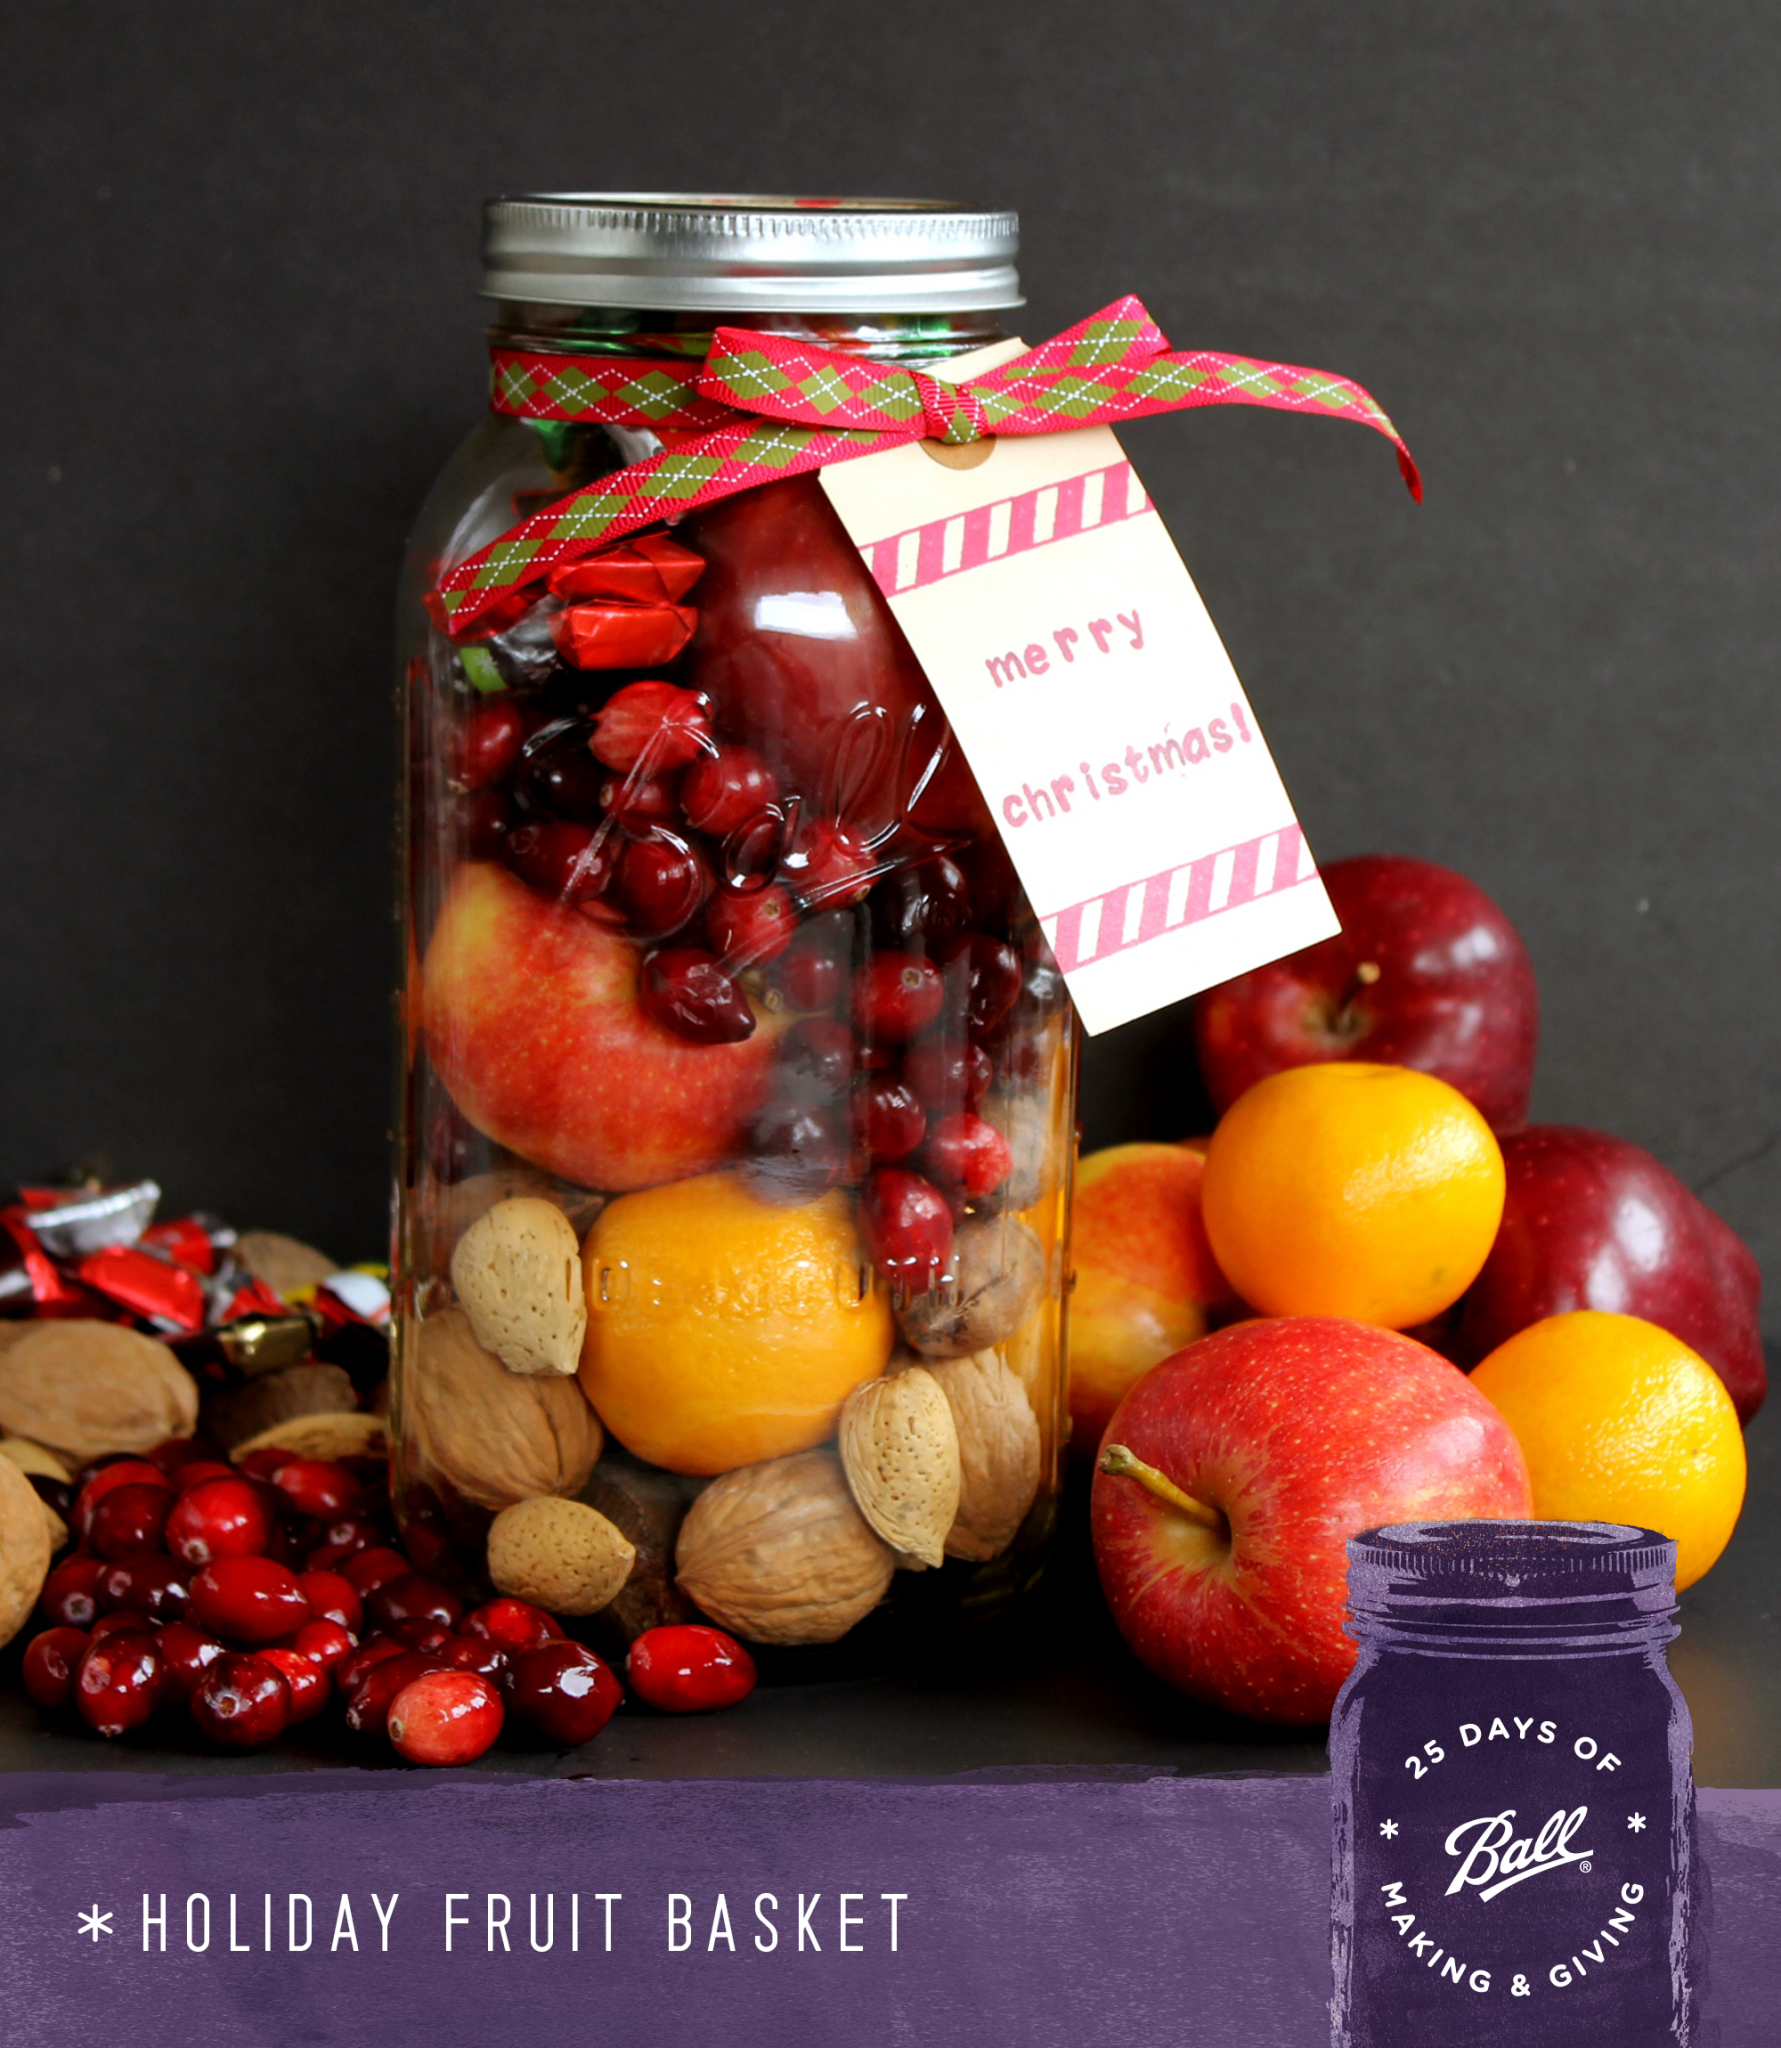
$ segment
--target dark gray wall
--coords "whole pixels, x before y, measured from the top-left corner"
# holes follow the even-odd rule
[[[499,188],[633,186],[934,192],[1021,208],[1032,337],[1135,289],[1176,341],[1281,356],[1354,374],[1388,405],[1425,466],[1427,505],[1409,505],[1383,443],[1356,429],[1236,411],[1149,423],[1130,438],[1264,717],[1319,856],[1395,848],[1453,863],[1483,881],[1522,926],[1542,974],[1546,1023],[1537,1113],[1621,1130],[1701,1184],[1781,1271],[1777,754],[1778,321],[1781,317],[1781,18],[1772,5],[1527,0],[1042,6],[601,6],[541,0],[98,5],[11,9],[0,71],[6,420],[0,500],[0,957],[5,958],[0,1171],[37,1174],[86,1156],[162,1176],[171,1195],[363,1254],[381,1241],[388,1020],[389,595],[407,518],[480,400],[477,201]],[[1190,1055],[1172,1013],[1092,1048],[1088,1140],[1171,1131],[1191,1114]]]

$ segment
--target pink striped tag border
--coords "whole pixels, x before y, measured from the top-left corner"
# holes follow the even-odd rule
[[[1017,555],[1151,510],[1151,502],[1128,462],[1124,461],[865,544],[861,551],[878,586],[887,597],[909,592],[1002,558]]]
[[[1112,890],[1043,918],[1040,922],[1061,970],[1067,974],[1159,937],[1314,879],[1317,873],[1297,823]]]

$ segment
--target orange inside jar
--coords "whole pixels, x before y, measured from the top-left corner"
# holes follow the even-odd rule
[[[647,430],[489,414],[435,486],[413,544],[403,618],[405,991],[400,1110],[394,1423],[398,1513],[424,1568],[540,1601],[613,1650],[653,1624],[709,1618],[791,1668],[882,1658],[894,1643],[998,1612],[1037,1579],[1053,1517],[1063,1414],[1062,1341],[1076,1052],[1074,1011],[968,767],[916,659],[813,474],[765,484],[558,568],[494,634],[454,642],[426,609],[440,575],[544,504],[655,451]],[[715,325],[766,327],[894,361],[929,363],[1000,338],[998,311],[1017,302],[1013,218],[902,204],[564,194],[490,204],[486,247],[497,343],[569,356],[698,359]]]

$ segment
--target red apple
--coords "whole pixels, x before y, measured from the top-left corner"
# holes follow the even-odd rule
[[[1506,1421],[1453,1365],[1404,1335],[1337,1318],[1289,1318],[1236,1323],[1173,1355],[1132,1388],[1111,1418],[1093,1488],[1090,1518],[1101,1585],[1125,1640],[1152,1672],[1196,1699],[1267,1722],[1301,1725],[1325,1719],[1357,1652],[1344,1631],[1347,1540],[1365,1528],[1402,1521],[1528,1517],[1532,1500],[1526,1464]]]
[[[799,796],[806,817],[841,816],[854,830],[875,839],[920,791],[913,815],[925,826],[987,840],[994,834],[979,793],[917,660],[815,474],[768,483],[690,516],[677,534],[708,560],[698,591],[699,625],[687,657],[686,681],[710,697],[721,732],[765,756],[784,797]]]
[[[469,1122],[520,1156],[580,1186],[627,1192],[712,1170],[737,1150],[748,1122],[765,1098],[781,1020],[762,1017],[748,1040],[718,1045],[693,1044],[646,1018],[639,1004],[640,950],[634,943],[582,913],[539,896],[497,864],[465,864],[452,881],[423,962],[421,1010],[429,1058]]]
[[[1626,1140],[1584,1128],[1534,1125],[1502,1139],[1507,1188],[1503,1220],[1487,1262],[1460,1304],[1451,1352],[1469,1367],[1529,1324],[1574,1309],[1606,1310],[1636,1316],[1666,1329],[1714,1366],[1746,1425],[1764,1402],[1767,1381],[1760,1322],[1760,1274],[1754,1255],[1733,1230],[1654,1156]]]
[[[1402,856],[1370,855],[1333,863],[1322,875],[1343,930],[1338,935],[1202,993],[1194,1005],[1194,1033],[1202,1074],[1220,1113],[1253,1083],[1285,1067],[1340,1059],[1406,1065],[1437,1075],[1468,1097],[1496,1130],[1526,1121],[1539,1017],[1533,968],[1521,940],[1501,910],[1472,881],[1444,867]]]

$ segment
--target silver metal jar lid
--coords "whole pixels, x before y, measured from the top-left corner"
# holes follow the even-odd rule
[[[930,201],[675,193],[538,193],[498,198],[485,203],[483,294],[508,301],[713,312],[911,313],[991,310],[1023,304],[1013,260],[1018,246],[1018,218],[1013,212],[961,210]]]

